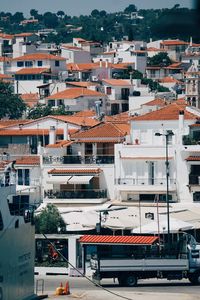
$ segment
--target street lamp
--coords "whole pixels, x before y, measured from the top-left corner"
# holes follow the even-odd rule
[[[174,134],[172,130],[168,130],[165,134],[157,133],[155,133],[155,136],[165,136],[165,141],[166,141],[165,145],[166,155],[166,189],[166,194],[167,212],[167,232],[168,250],[168,255],[170,251],[170,223],[169,206],[169,158],[168,153],[169,137],[172,137]]]

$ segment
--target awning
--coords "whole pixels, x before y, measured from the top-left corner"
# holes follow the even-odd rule
[[[69,179],[68,183],[71,184],[89,184],[90,180],[95,176],[73,176]]]
[[[93,235],[85,235],[80,238],[80,243],[83,244],[112,244],[131,245],[151,245],[158,240],[158,237],[152,236],[113,236]]]
[[[47,184],[67,184],[69,180],[72,176],[53,176],[47,180]]]

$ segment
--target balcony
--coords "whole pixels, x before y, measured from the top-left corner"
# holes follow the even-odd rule
[[[65,156],[43,156],[43,164],[58,164],[56,165],[65,164],[113,164],[114,162],[114,155],[96,155],[98,156],[90,155],[81,156],[75,155],[69,155]]]
[[[138,191],[145,192],[143,191],[154,192],[152,191],[158,192],[160,191],[161,192],[166,190],[166,178],[145,178],[141,179],[135,178],[119,178],[117,179],[116,180],[116,185],[117,183],[119,189],[123,191]],[[174,179],[169,179],[169,191],[174,191],[176,188],[176,180]]]
[[[86,190],[74,190],[60,191],[56,191],[51,189],[49,190],[44,191],[45,200],[46,202],[55,203],[102,203],[106,201],[107,201],[107,190],[100,189]]]

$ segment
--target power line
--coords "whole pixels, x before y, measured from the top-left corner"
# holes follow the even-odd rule
[[[65,256],[59,251],[61,250],[58,250],[54,244],[55,243],[53,243],[49,240],[45,234],[42,234],[44,237],[54,249],[62,258],[64,260],[74,269],[83,277],[85,278],[91,283],[105,291],[109,293],[122,299],[129,300],[134,300],[131,298],[129,298],[121,295],[117,293],[113,292],[106,288],[95,282],[83,273],[78,269],[71,263],[67,260]]]

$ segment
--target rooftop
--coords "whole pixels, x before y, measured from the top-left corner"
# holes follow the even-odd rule
[[[66,59],[60,56],[52,55],[53,54],[41,53],[33,53],[31,54],[26,54],[22,56],[14,58],[13,57],[13,61],[19,61],[36,60],[54,60],[65,61]]]
[[[99,92],[98,92],[91,90],[83,88],[71,88],[54,94],[46,98],[47,100],[56,99],[75,99],[81,97],[86,97],[91,96],[100,97],[105,96],[105,95]]]

